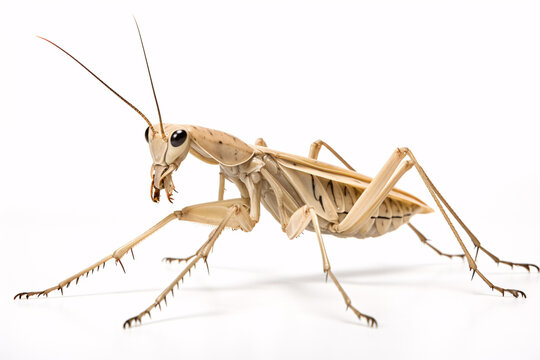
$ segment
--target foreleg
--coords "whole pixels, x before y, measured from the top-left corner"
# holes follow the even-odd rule
[[[232,199],[230,200],[207,203],[190,206],[170,214],[162,220],[139,236],[117,249],[111,254],[77,273],[60,282],[60,283],[42,291],[22,292],[15,295],[14,299],[28,298],[34,296],[48,295],[51,291],[58,290],[63,294],[63,289],[68,287],[74,280],[76,284],[83,275],[87,276],[105,265],[108,261],[113,260],[120,264],[125,273],[121,258],[130,250],[133,256],[133,248],[152,234],[163,227],[171,221],[175,219],[196,222],[213,225],[219,225],[226,214],[228,208],[234,205],[238,206],[241,212],[247,214],[247,201],[243,199]],[[231,220],[227,225],[235,229],[241,229],[245,231],[251,231],[255,222],[248,217],[237,217]]]
[[[116,250],[111,254],[75,274],[60,282],[60,283],[42,291],[22,292],[15,295],[14,299],[21,299],[24,297],[28,299],[31,296],[39,296],[43,295],[48,296],[49,293],[55,290],[59,290],[63,295],[63,289],[68,287],[74,280],[77,285],[80,278],[84,275],[88,276],[89,274],[94,272],[94,270],[98,271],[100,267],[104,268],[106,263],[111,260],[114,259],[116,263],[120,263],[121,267],[125,271],[121,259],[125,254],[126,252],[131,251],[134,259],[133,250],[131,249],[155,232],[163,227],[177,217],[176,213],[171,213],[166,217],[155,225],[131,241]]]
[[[129,327],[135,322],[141,322],[141,319],[146,315],[151,316],[151,311],[158,306],[161,310],[161,301],[167,302],[166,298],[169,293],[174,297],[174,287],[179,288],[179,283],[184,280],[185,275],[190,272],[193,267],[202,259],[207,264],[207,258],[217,239],[229,222],[235,218],[238,223],[246,222],[250,221],[249,215],[238,205],[233,205],[227,209],[225,215],[222,219],[219,224],[210,234],[208,239],[192,257],[190,257],[191,260],[181,273],[177,276],[171,284],[161,292],[152,304],[136,316],[133,317],[125,321],[123,326],[124,328]]]

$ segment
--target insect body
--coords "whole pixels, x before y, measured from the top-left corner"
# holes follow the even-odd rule
[[[142,234],[116,250],[108,256],[44,291],[18,293],[15,298],[46,295],[55,290],[61,291],[82,276],[100,268],[110,261],[121,263],[121,258],[147,237],[173,220],[191,221],[215,226],[208,238],[194,255],[186,258],[166,258],[168,262],[186,261],[187,265],[168,287],[164,289],[150,306],[124,323],[124,327],[129,327],[166,301],[168,295],[174,295],[174,289],[191,269],[201,260],[206,263],[207,257],[224,228],[240,229],[249,233],[259,221],[261,205],[270,212],[289,238],[295,238],[305,230],[315,233],[321,252],[324,272],[333,281],[349,309],[371,326],[378,325],[374,318],[357,310],[332,271],[322,235],[363,238],[380,236],[406,224],[414,231],[421,241],[429,246],[440,255],[465,257],[472,272],[478,275],[490,288],[503,294],[507,292],[516,297],[525,295],[522,291],[502,288],[491,283],[478,269],[475,259],[480,250],[496,262],[529,269],[533,267],[540,271],[537,265],[504,261],[487,251],[447,202],[431,181],[410,150],[406,148],[397,148],[373,179],[358,173],[331,147],[321,140],[313,142],[308,157],[292,155],[270,149],[262,139],[258,139],[255,145],[250,145],[227,133],[198,126],[165,124],[160,120],[159,124],[153,124],[136,108],[85,67],[94,76],[142,116],[148,125],[145,135],[153,160],[151,171],[151,199],[158,203],[162,189],[171,203],[174,189],[172,176],[189,153],[206,163],[219,166],[220,181],[217,201],[190,206],[172,213]],[[395,187],[400,178],[412,168],[416,169],[463,250],[463,254],[451,255],[443,253],[428,243],[426,237],[409,222],[414,215],[434,212],[431,208],[419,199]],[[317,160],[319,152],[323,146],[333,153],[346,168],[323,163]],[[475,258],[469,252],[450,217],[466,232],[476,249]],[[232,182],[239,190],[240,198],[224,200],[224,180]]]

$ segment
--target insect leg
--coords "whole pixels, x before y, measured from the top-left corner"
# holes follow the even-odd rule
[[[435,187],[422,168],[412,153],[408,148],[398,148],[392,155],[359,198],[354,205],[347,216],[338,224],[328,226],[331,231],[343,234],[354,234],[362,231],[364,226],[369,225],[368,220],[374,209],[382,203],[390,191],[395,185],[401,176],[412,166],[416,168],[431,194],[446,221],[461,247],[468,262],[470,270],[479,275],[482,279],[490,288],[498,291],[503,295],[507,292],[511,293],[515,298],[521,295],[525,297],[525,293],[519,290],[502,288],[491,283],[478,269],[475,261],[468,250],[465,246],[460,236],[445,210],[443,204],[465,230],[479,250],[487,251],[482,247],[476,238],[465,225]],[[521,266],[539,268],[534,264],[519,264]],[[408,155],[411,161],[401,162]]]
[[[515,266],[522,267],[530,271],[531,268],[536,268],[536,270],[540,272],[540,268],[536,264],[522,263],[518,263],[502,260],[501,260],[496,256],[483,247],[480,242],[476,237],[464,223],[435,187],[423,169],[418,163],[411,151],[407,149],[409,155],[414,162],[421,176],[428,187],[432,187],[433,191],[440,199],[445,206],[452,215],[462,227],[468,235],[473,243],[476,250],[475,261],[480,250],[490,257],[492,260],[498,264],[502,263],[510,266],[513,268]]]
[[[247,232],[251,231],[257,219],[252,219],[246,209],[248,203],[243,199],[231,199],[229,200],[199,204],[187,207],[178,212],[177,211],[179,220],[197,222],[212,225],[219,225],[227,215],[227,213],[231,207],[236,206],[240,208],[240,216],[235,216],[228,221],[227,226],[233,229],[241,229]],[[161,260],[169,263],[176,262],[187,262],[197,256],[195,255],[202,249],[199,249],[196,253],[185,258],[166,257]]]
[[[225,178],[224,174],[220,171],[219,176],[219,184],[218,197],[218,201],[222,201],[224,197],[225,185]]]
[[[110,255],[93,264],[72,276],[62,281],[58,284],[42,291],[26,292],[22,292],[15,295],[14,299],[19,298],[19,299],[26,298],[33,296],[39,296],[43,295],[48,296],[49,293],[55,290],[59,290],[63,295],[63,289],[68,287],[74,280],[76,284],[83,275],[89,276],[88,275],[101,267],[105,268],[105,263],[113,259],[123,267],[121,260],[122,257],[135,246],[152,234],[173,220],[177,218],[176,213],[171,213],[166,217],[155,225],[131,241],[119,248]]]
[[[515,297],[521,296],[526,297],[525,293],[523,291],[512,289],[506,289],[496,286],[487,279],[478,269],[476,263],[463,243],[453,224],[443,208],[443,204],[462,227],[471,239],[477,250],[482,250],[492,258],[495,262],[502,262],[496,257],[483,248],[477,238],[472,233],[455,212],[433,184],[410,150],[406,148],[401,149],[409,156],[440,210],[463,250],[468,261],[470,270],[473,270],[473,277],[476,272],[484,282],[493,290],[497,290],[504,296],[505,292],[509,292]],[[539,269],[535,264],[520,264],[507,262],[503,262],[511,265],[521,266],[529,269],[532,267]]]
[[[256,138],[255,145],[260,146],[268,147],[267,146],[267,145],[263,138],[258,138],[257,140]]]
[[[288,192],[284,190],[278,181],[269,171],[262,167],[261,173],[267,181],[272,189],[276,195],[276,199],[278,208],[278,215],[283,231],[287,225],[289,220],[288,218],[287,211],[291,213],[297,209],[299,205],[296,202]]]
[[[316,160],[317,159],[322,146],[326,147],[330,152],[346,166],[349,170],[356,171],[356,170],[345,161],[343,157],[338,154],[332,147],[323,141],[322,140],[318,140],[314,142],[311,145],[308,157]]]
[[[37,296],[46,295],[55,290],[59,290],[63,295],[63,289],[68,287],[74,280],[76,284],[83,275],[87,276],[102,267],[109,261],[113,259],[123,267],[121,259],[124,255],[149,236],[167,224],[174,219],[198,222],[214,225],[218,225],[226,214],[226,210],[230,207],[236,205],[240,207],[242,213],[247,213],[244,207],[248,206],[246,200],[242,199],[232,199],[230,200],[220,201],[189,206],[181,210],[170,214],[155,225],[131,241],[117,249],[111,254],[77,273],[62,281],[60,283],[42,291],[22,292],[15,295],[14,299],[28,298],[32,296]],[[245,231],[251,231],[255,223],[249,216],[234,217],[228,226],[237,229],[239,228]]]
[[[402,161],[407,154],[400,149],[396,149],[392,154],[385,164],[356,201],[345,218],[336,224],[330,224],[329,230],[348,236],[355,236],[360,233],[367,231],[367,228],[371,227],[371,217],[379,207],[399,180],[414,164],[410,161]]]
[[[536,270],[540,272],[540,269],[538,265],[527,263],[518,263],[502,260],[490,252],[481,245],[479,244],[477,247],[477,253],[479,249],[480,250],[490,257],[492,260],[498,264],[502,263],[511,266],[512,268],[515,266],[522,267],[530,271],[531,268],[535,268]]]
[[[222,217],[218,225],[210,234],[208,239],[194,255],[191,260],[181,273],[177,276],[171,284],[161,292],[152,304],[136,316],[130,318],[124,322],[123,327],[131,327],[133,323],[140,322],[145,315],[151,316],[151,311],[158,306],[161,310],[161,302],[167,303],[166,297],[170,294],[174,297],[174,287],[179,287],[179,284],[191,270],[201,259],[205,262],[217,239],[225,227],[229,226],[229,221],[239,223],[250,222],[249,214],[242,208],[241,204],[235,204],[225,209],[225,216]],[[206,222],[211,224],[215,222],[215,215],[209,207]]]
[[[459,257],[464,258],[466,254],[450,254],[444,253],[439,250],[428,242],[428,239],[418,230],[410,223],[406,224],[412,229],[419,238],[421,242],[425,244],[435,251],[438,255],[444,256],[450,258],[455,257]]]
[[[295,237],[302,233],[309,224],[311,222],[317,236],[322,256],[324,272],[330,277],[341,294],[345,302],[348,310],[350,308],[359,319],[365,318],[369,326],[377,326],[377,321],[371,316],[361,313],[353,306],[349,297],[331,270],[330,264],[322,237],[318,220],[317,215],[313,208],[305,205],[293,213],[285,230],[290,239]]]

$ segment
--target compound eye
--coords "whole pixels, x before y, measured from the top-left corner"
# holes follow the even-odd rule
[[[185,141],[187,139],[187,135],[186,131],[182,130],[176,130],[171,136],[170,141],[172,146],[174,147],[178,147],[182,145]]]
[[[147,144],[149,141],[149,130],[150,128],[148,127],[145,132],[145,137]]]

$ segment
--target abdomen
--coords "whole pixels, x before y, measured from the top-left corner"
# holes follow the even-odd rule
[[[300,171],[295,171],[271,162],[265,157],[266,163],[273,165],[265,167],[279,185],[280,191],[286,193],[287,201],[282,201],[283,212],[279,208],[279,202],[273,189],[267,180],[263,180],[261,201],[264,206],[282,226],[287,224],[290,217],[297,209],[305,205],[312,207],[318,215],[321,229],[323,233],[341,237],[350,237],[363,238],[380,236],[395,229],[408,222],[413,215],[422,212],[423,207],[396,199],[387,197],[375,211],[371,214],[369,219],[359,232],[345,236],[331,231],[328,225],[340,223],[347,215],[364,190],[344,183]],[[311,224],[306,229],[313,231]]]
[[[411,217],[422,210],[419,206],[395,199],[387,197],[375,211],[371,214],[369,219],[365,226],[362,226],[362,230],[352,235],[346,235],[358,238],[375,237],[380,236],[397,229],[402,225],[408,223]],[[350,210],[361,195],[363,191],[348,185],[341,184],[331,180],[327,182],[327,187],[330,194],[330,198],[334,203],[337,210],[338,218],[339,223],[348,215]],[[324,219],[320,219],[325,225],[324,232],[340,237],[344,236],[343,235],[329,231],[328,226],[329,222]]]

